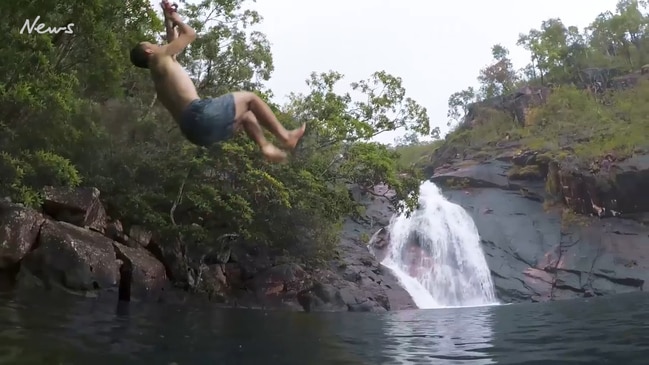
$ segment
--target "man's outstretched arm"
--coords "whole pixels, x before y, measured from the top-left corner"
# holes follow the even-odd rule
[[[170,18],[178,29],[178,36],[171,42],[163,47],[165,53],[171,56],[175,55],[179,53],[183,50],[191,43],[196,39],[196,34],[195,30],[183,22],[177,12],[171,14]]]
[[[167,18],[166,20],[165,18],[166,37],[167,43],[171,43],[172,42],[176,39],[178,35],[173,22],[172,20]]]

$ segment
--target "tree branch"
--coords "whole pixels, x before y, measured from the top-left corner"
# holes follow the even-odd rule
[[[189,177],[191,172],[191,168],[189,168],[185,177],[182,182],[180,187],[179,188],[177,196],[170,210],[170,219],[173,226],[177,226],[175,219],[175,212],[177,208],[177,206],[181,203],[186,183]]]

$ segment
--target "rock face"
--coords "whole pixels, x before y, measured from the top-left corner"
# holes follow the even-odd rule
[[[35,287],[47,290],[60,290],[78,295],[126,301],[163,301],[173,292],[174,280],[184,274],[192,290],[207,293],[211,300],[225,305],[311,311],[381,311],[414,308],[414,304],[406,291],[399,286],[397,281],[370,253],[362,237],[369,237],[388,222],[391,212],[385,207],[390,204],[385,198],[371,199],[368,194],[355,194],[367,207],[365,215],[347,221],[337,257],[324,268],[310,269],[291,262],[259,245],[237,240],[226,240],[214,245],[213,251],[202,259],[198,269],[175,264],[182,260],[167,254],[154,241],[154,234],[143,227],[130,226],[127,234],[119,221],[109,219],[101,202],[99,190],[92,188],[82,188],[71,191],[48,186],[44,190],[45,201],[41,212],[8,202],[0,202],[0,291],[23,287]]]
[[[66,189],[58,189],[54,187],[44,187],[44,193],[45,199],[43,207],[44,211],[56,220],[70,223],[82,227],[86,227],[103,232],[106,224],[106,212],[99,198],[100,194],[99,190],[95,188],[81,188],[70,191]]]
[[[581,167],[569,160],[559,163],[542,154],[531,151],[517,151],[515,146],[503,146],[497,158],[478,161],[467,158],[459,160],[448,159],[435,170],[432,181],[443,187],[448,199],[464,207],[472,216],[481,236],[483,249],[490,267],[499,298],[506,302],[541,301],[610,294],[645,290],[645,284],[649,278],[649,231],[645,214],[649,211],[649,200],[644,192],[649,185],[649,157],[640,155],[625,161],[616,161],[610,156],[605,157],[597,166]]]
[[[4,202],[0,202],[0,270],[5,269],[10,269],[23,259],[36,243],[41,226],[44,221],[43,217],[37,212],[18,205],[14,205]]]
[[[416,308],[412,298],[399,284],[396,278],[370,253],[367,244],[371,236],[378,230],[388,225],[392,213],[388,199],[353,190],[351,194],[367,208],[362,216],[346,219],[340,244],[337,251],[338,258],[329,262],[324,268],[307,269],[293,263],[289,263],[257,246],[238,242],[227,244],[214,252],[209,261],[196,276],[201,278],[200,286],[218,300],[231,305],[254,306],[310,311],[347,311],[378,312]]]
[[[163,265],[145,248],[132,249],[124,248],[110,238],[103,235],[106,224],[105,210],[99,201],[99,192],[95,189],[83,189],[71,191],[49,187],[44,190],[46,197],[42,213],[10,202],[0,202],[0,282],[4,283],[0,289],[12,289],[16,287],[38,287],[50,290],[62,290],[70,293],[91,297],[104,297],[137,300],[159,299],[156,290],[168,284]],[[51,219],[57,216],[61,221]]]
[[[503,111],[510,115],[512,119],[518,122],[521,126],[524,125],[530,108],[540,105],[546,101],[552,90],[546,87],[536,87],[526,86],[514,92],[503,96],[499,96],[487,99],[473,104],[469,106],[465,121],[460,128],[470,128],[475,125],[486,122],[481,116],[481,110],[484,108],[491,108],[497,110]]]
[[[45,287],[61,286],[74,292],[89,293],[103,289],[116,289],[119,281],[118,266],[112,241],[98,233],[75,226],[65,222],[48,221],[42,226],[36,248],[25,256],[21,263],[21,275],[31,274],[41,280]]]
[[[623,161],[616,161],[614,157],[610,155],[590,167],[590,171],[583,172],[574,168],[557,170],[555,179],[559,182],[558,192],[565,198],[565,203],[576,212],[583,214],[594,214],[601,217],[608,217],[622,215],[649,213],[649,196],[646,192],[649,185],[649,155],[635,156]]]

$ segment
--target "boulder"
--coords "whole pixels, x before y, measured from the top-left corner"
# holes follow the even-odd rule
[[[41,227],[44,222],[42,215],[35,210],[18,205],[4,202],[0,202],[0,270],[13,268],[24,258],[36,243]]]
[[[161,299],[168,284],[167,278],[164,265],[159,261],[148,251],[143,248],[132,248],[116,242],[113,243],[117,257],[122,263],[120,267],[120,299],[126,301],[157,300]]]
[[[246,283],[246,287],[250,289],[255,295],[258,303],[265,307],[271,306],[276,308],[297,309],[302,309],[295,300],[297,294],[310,284],[310,279],[308,274],[299,264],[292,263],[278,265],[270,268],[258,274]]]
[[[106,237],[123,244],[127,244],[130,241],[128,236],[124,233],[124,229],[121,221],[117,220],[112,220],[107,223],[105,229],[104,233]]]
[[[47,288],[63,288],[75,293],[94,296],[106,290],[117,293],[119,278],[119,267],[113,245],[113,241],[98,233],[64,222],[46,221],[42,227],[36,248],[25,256],[22,262],[19,277],[25,277],[32,276]]]
[[[320,282],[316,282],[312,287],[307,290],[303,291],[298,294],[298,300],[306,312],[328,312],[347,311],[349,308],[342,296],[341,292],[334,286],[330,284],[324,284]]]
[[[125,230],[120,220],[109,220],[99,199],[99,190],[92,188],[69,189],[45,187],[44,217],[35,211],[7,203],[0,210],[1,237],[0,254],[0,274],[3,266],[12,265],[19,271],[17,281],[23,287],[38,286],[47,289],[59,289],[86,296],[101,296],[128,301],[159,301],[168,298],[170,281],[191,292],[203,292],[212,300],[226,305],[315,311],[328,310],[357,311],[381,311],[414,308],[414,302],[392,274],[369,252],[368,239],[378,230],[388,225],[394,210],[390,199],[394,194],[385,186],[377,186],[370,192],[365,189],[352,189],[353,196],[366,207],[364,213],[347,219],[336,257],[317,270],[293,262],[281,252],[271,251],[268,247],[239,239],[237,235],[224,235],[202,252],[196,250],[184,251],[172,242],[164,242],[144,227],[134,225]],[[373,246],[385,249],[387,244],[386,230],[376,236],[379,242]],[[5,275],[0,275],[0,279],[4,284]]]
[[[86,227],[103,233],[106,225],[107,217],[105,210],[99,198],[100,194],[99,190],[95,188],[89,187],[70,189],[62,187],[53,187],[49,186],[44,188],[44,195],[43,212],[58,221],[64,221],[82,227]]]
[[[146,247],[152,242],[153,233],[149,230],[141,226],[137,225],[132,225],[129,230],[129,238],[142,247]]]

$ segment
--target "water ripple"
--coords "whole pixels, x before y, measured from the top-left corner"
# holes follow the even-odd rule
[[[209,364],[345,365],[408,364],[465,364],[472,365],[495,364],[644,364],[649,352],[649,323],[644,320],[649,314],[649,296],[642,294],[545,304],[405,311],[379,314],[324,313],[320,314],[286,313],[236,310],[220,310],[200,305],[177,307],[158,305],[134,305],[116,308],[91,301],[71,299],[56,299],[20,301],[0,297],[0,364],[39,365],[63,364],[67,365],[160,364],[196,365]]]

